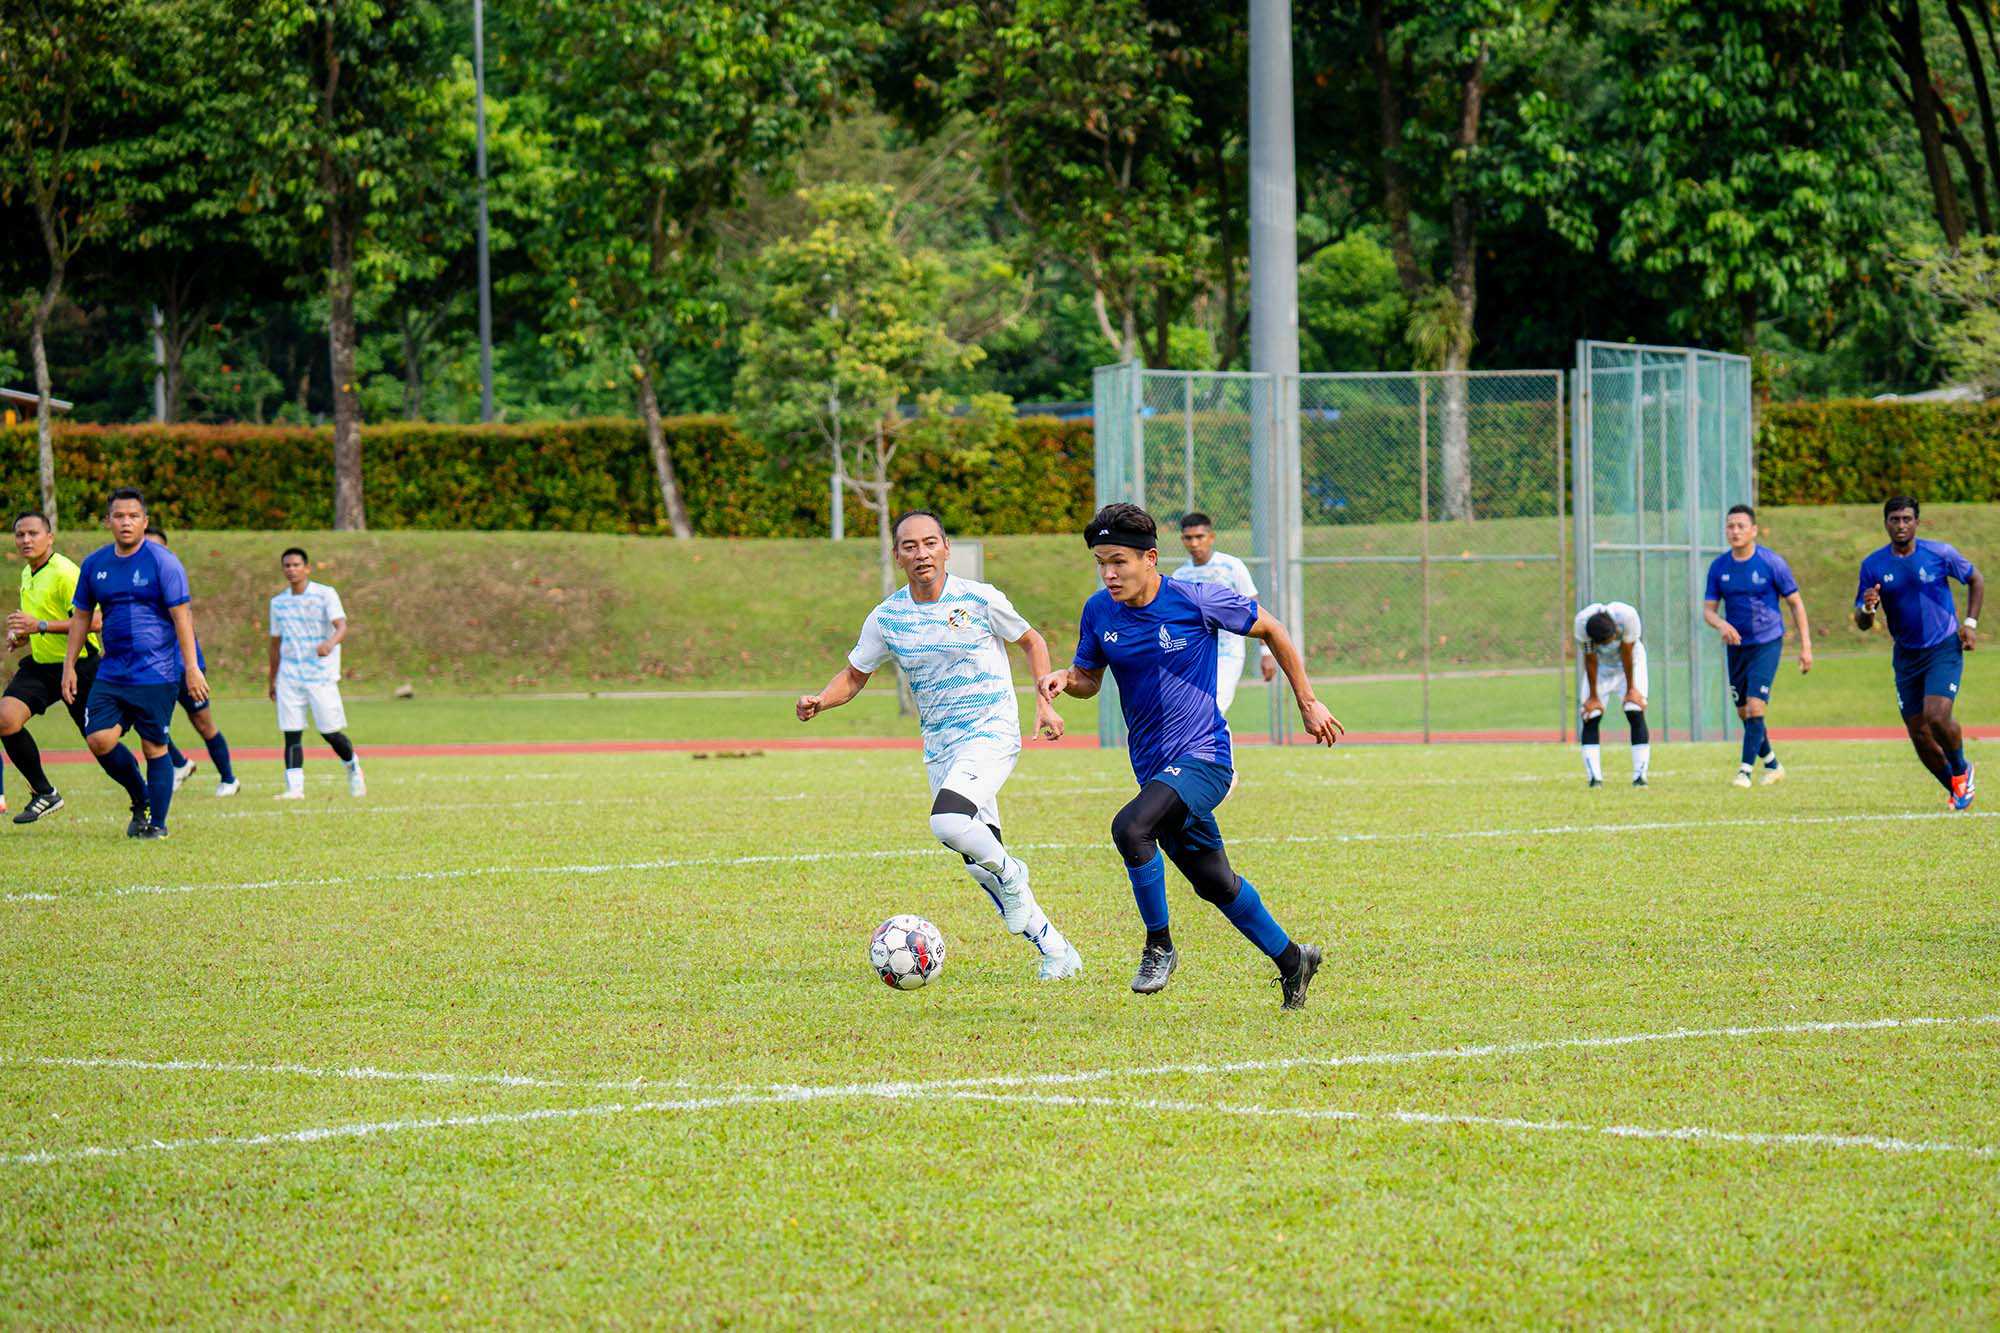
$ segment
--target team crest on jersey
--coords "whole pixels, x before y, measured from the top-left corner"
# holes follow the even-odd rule
[[[1184,649],[1187,645],[1187,639],[1172,637],[1167,627],[1163,624],[1159,630],[1158,636],[1159,646],[1163,652],[1174,652]]]
[[[1753,571],[1751,575],[1753,586],[1761,586],[1764,580],[1760,573]]]
[[[1928,584],[1936,581],[1927,568],[1920,567],[1918,571],[1918,578],[1921,583]]]
[[[948,613],[946,618],[949,626],[954,629],[965,629],[971,625],[971,617],[968,611],[963,607],[955,607]]]

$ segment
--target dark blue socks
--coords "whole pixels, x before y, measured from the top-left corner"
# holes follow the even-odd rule
[[[125,745],[116,745],[106,754],[98,757],[99,764],[111,778],[125,788],[134,808],[144,808],[149,804],[147,785],[137,760]]]
[[[1950,766],[1951,773],[1954,777],[1964,775],[1968,769],[1968,765],[1963,748],[1946,751],[1946,757]]]
[[[1249,881],[1240,877],[1236,898],[1221,908],[1224,915],[1239,931],[1269,957],[1275,959],[1283,955],[1290,942],[1288,935],[1263,905],[1260,896]]]
[[[1142,921],[1149,933],[1166,931],[1170,922],[1166,893],[1164,857],[1156,853],[1152,860],[1140,866],[1127,866],[1127,872]]]
[[[167,756],[174,768],[184,767],[187,762],[185,754],[180,750],[170,735],[167,744]]]
[[[225,783],[235,782],[229,748],[224,735],[218,730],[215,735],[206,740],[206,749],[217,770],[218,781]]]
[[[1743,720],[1743,728],[1741,744],[1741,763],[1744,768],[1752,768],[1759,757],[1768,751],[1767,724],[1764,716],[1753,716]]]
[[[167,754],[146,760],[146,786],[148,791],[150,811],[150,822],[154,827],[166,828],[167,816],[173,793],[173,762]]]

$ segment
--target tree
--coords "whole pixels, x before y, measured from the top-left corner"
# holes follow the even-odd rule
[[[38,397],[37,428],[42,509],[54,523],[58,515],[49,408],[52,390],[46,342],[50,318],[62,296],[71,264],[85,247],[113,231],[129,208],[128,170],[154,90],[146,78],[178,45],[164,37],[156,9],[130,0],[19,0],[10,6],[5,37],[0,37],[0,125],[5,128],[5,155],[0,157],[0,201],[22,196],[32,212],[46,259],[45,278],[31,318],[30,349]]]
[[[938,92],[948,110],[973,116],[983,136],[986,158],[1004,199],[1041,243],[1076,269],[1089,285],[1099,327],[1120,358],[1167,364],[1174,323],[1208,281],[1215,200],[1190,154],[1199,128],[1189,95],[1176,84],[1205,54],[1182,41],[1178,28],[1151,18],[1139,0],[979,0],[952,6],[929,16],[951,68]]]
[[[365,528],[361,413],[356,366],[358,263],[421,174],[436,162],[425,146],[440,138],[448,57],[440,39],[444,23],[439,5],[425,0],[247,0],[226,9],[235,65],[212,107],[216,130],[234,132],[234,151],[248,174],[242,201],[263,216],[257,236],[274,258],[301,261],[316,251],[326,293],[334,426],[335,527]]]
[[[738,199],[746,174],[777,172],[813,127],[823,124],[847,72],[859,33],[828,0],[779,5],[696,0],[662,6],[647,0],[542,0],[534,40],[538,88],[547,99],[561,177],[552,219],[538,245],[542,269],[552,278],[562,338],[581,356],[614,356],[628,367],[668,523],[676,538],[693,534],[661,423],[659,387],[667,358],[697,340],[715,341],[724,313],[715,295],[714,224],[719,213]]]
[[[743,331],[738,397],[740,415],[750,429],[792,447],[807,441],[832,453],[846,485],[877,518],[883,594],[894,591],[890,465],[907,434],[928,431],[935,440],[945,438],[937,398],[926,400],[915,416],[904,411],[924,388],[978,360],[980,350],[951,336],[946,321],[947,276],[942,258],[930,249],[907,250],[898,240],[891,191],[877,186],[828,185],[807,193],[814,223],[803,236],[779,238],[765,247],[755,262],[755,303]],[[989,423],[997,404],[984,402],[974,424]]]
[[[1613,59],[1630,72],[1602,130],[1592,178],[1606,185],[1618,220],[1611,256],[1677,294],[1678,321],[1686,331],[1755,352],[1758,320],[1773,314],[1817,311],[1833,300],[1880,241],[1884,184],[1876,156],[1886,129],[1873,93],[1873,24],[1848,22],[1837,0],[1659,0],[1656,24],[1627,29],[1612,42]]]

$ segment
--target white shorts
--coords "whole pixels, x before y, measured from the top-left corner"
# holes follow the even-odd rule
[[[1017,762],[1019,751],[982,747],[967,747],[950,755],[938,763],[926,766],[930,790],[934,798],[940,790],[948,788],[971,801],[977,808],[977,817],[980,822],[997,826],[1000,822],[997,804],[998,795]]]
[[[1219,709],[1226,715],[1234,699],[1245,664],[1245,656],[1218,655],[1216,696]]]
[[[1630,692],[1619,649],[1613,644],[1608,652],[1598,654],[1596,693],[1601,702],[1614,695],[1627,696]],[[1632,645],[1633,669],[1630,685],[1643,698],[1650,698],[1646,649],[1644,642]],[[1583,662],[1579,652],[1579,704],[1587,702],[1592,693],[1590,682],[1582,676]]]
[[[346,727],[344,708],[337,682],[309,683],[291,680],[281,673],[276,686],[276,706],[279,730],[284,731],[304,731],[309,710],[313,726],[322,733],[341,731]]]

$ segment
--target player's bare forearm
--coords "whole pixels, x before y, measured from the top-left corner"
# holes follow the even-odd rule
[[[1260,607],[1257,622],[1250,628],[1249,635],[1264,644],[1266,650],[1290,683],[1306,730],[1319,743],[1331,746],[1344,734],[1344,727],[1316,697],[1306,673],[1303,657],[1281,622]]]
[[[1985,583],[1982,575],[1975,567],[1967,581],[1968,592],[1967,609],[1967,617],[1975,619],[1979,618],[1983,605]]]
[[[795,704],[795,713],[801,722],[809,721],[820,713],[851,701],[866,685],[871,677],[871,673],[863,672],[849,664],[844,666],[821,691],[813,695],[802,696]]]
[[[190,698],[198,702],[208,698],[209,689],[200,666],[192,620],[191,606],[185,603],[169,609],[169,614],[174,627],[183,662],[184,684]]]
[[[348,622],[345,618],[337,618],[332,621],[333,632],[325,642],[329,648],[339,646],[347,636]]]
[[[1030,627],[1015,643],[1023,651],[1032,679],[1038,682],[1052,671],[1052,665],[1046,639]]]
[[[1725,618],[1718,614],[1718,602],[1713,600],[1704,601],[1704,621],[1718,632],[1726,643],[1740,642],[1740,634],[1734,631]]]
[[[1043,699],[1052,701],[1056,695],[1065,693],[1077,699],[1090,699],[1101,691],[1103,668],[1092,670],[1073,665],[1042,678],[1038,683],[1038,691]]]
[[[1800,639],[1800,660],[1802,672],[1809,671],[1813,658],[1811,629],[1802,594],[1795,592],[1785,598],[1792,611],[1794,622]]]

